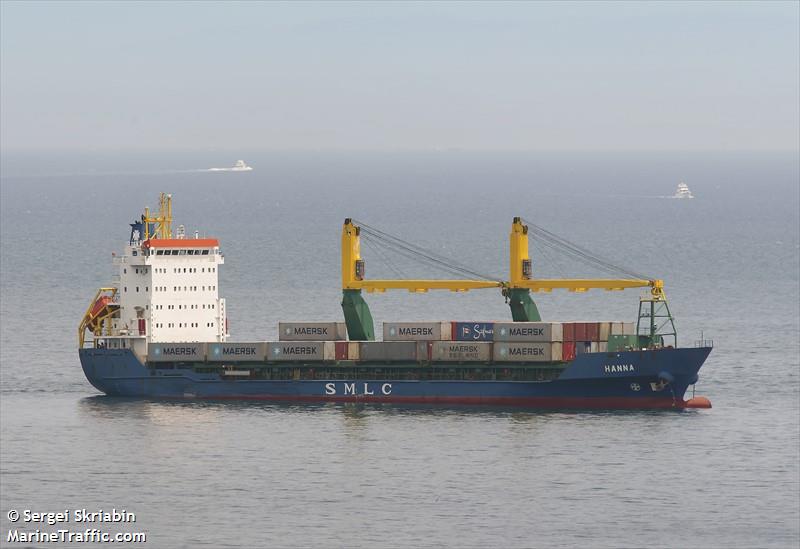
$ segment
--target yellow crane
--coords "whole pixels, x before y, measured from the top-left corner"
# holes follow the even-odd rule
[[[361,295],[362,290],[372,293],[395,289],[403,289],[413,292],[426,292],[430,290],[447,290],[458,292],[488,288],[500,288],[509,303],[514,321],[541,321],[538,310],[529,292],[550,292],[554,289],[565,289],[575,292],[585,292],[590,289],[621,290],[629,288],[650,287],[652,298],[642,298],[645,302],[665,302],[662,280],[648,279],[537,279],[532,276],[532,265],[529,253],[528,226],[515,216],[510,233],[510,268],[508,281],[457,279],[444,280],[436,279],[368,279],[365,275],[365,263],[361,256],[361,228],[349,218],[344,221],[341,242],[341,259],[343,299],[342,305],[350,339],[357,340],[374,340],[374,323],[368,306]]]

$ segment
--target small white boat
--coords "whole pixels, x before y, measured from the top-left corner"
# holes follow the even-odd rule
[[[673,195],[673,198],[684,199],[693,199],[694,197],[687,185],[683,182],[679,182],[675,195]]]
[[[225,168],[211,168],[207,171],[233,171],[237,172],[248,171],[252,171],[253,169],[252,167],[247,165],[243,160],[237,160],[233,167]]]
[[[237,160],[236,164],[234,166],[231,170],[232,171],[252,171],[253,168],[249,166],[242,160]]]

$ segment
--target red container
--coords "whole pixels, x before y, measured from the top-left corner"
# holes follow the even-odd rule
[[[572,341],[565,341],[562,345],[562,360],[566,361],[573,360],[575,357],[576,342]]]
[[[575,327],[574,323],[563,323],[563,342],[571,342],[575,341]]]
[[[338,362],[338,360],[348,360],[348,341],[335,341],[335,358]]]
[[[594,322],[586,324],[586,341],[599,342],[599,323]]]
[[[575,323],[575,328],[574,341],[588,341],[587,332],[587,323]]]

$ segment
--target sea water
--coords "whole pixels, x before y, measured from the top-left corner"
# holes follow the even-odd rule
[[[437,151],[429,152],[299,152],[104,154],[10,154],[2,157],[0,248],[1,313],[0,341],[0,546],[12,529],[50,531],[60,528],[147,533],[146,547],[797,547],[800,542],[800,382],[798,164],[797,153],[487,153]],[[277,321],[341,321],[339,254],[341,223],[350,216],[489,274],[505,277],[511,219],[518,215],[633,270],[664,279],[681,346],[712,338],[715,347],[700,374],[697,392],[710,398],[714,409],[677,412],[574,412],[162,401],[103,397],[84,379],[76,351],[78,323],[96,289],[112,281],[111,253],[119,252],[145,205],[155,208],[159,191],[173,193],[175,224],[220,239],[227,263],[220,268],[220,295],[226,298],[232,340],[277,339]],[[378,328],[381,321],[509,319],[508,307],[497,289],[458,294],[447,292],[366,294]],[[533,295],[545,320],[635,320],[640,291],[597,292]],[[452,277],[363,245],[368,277]],[[536,277],[604,276],[531,240],[533,268]],[[73,511],[112,511],[134,512],[135,522],[75,523]],[[70,521],[56,525],[8,518],[10,512],[69,513]],[[255,168],[251,173],[205,172],[204,168],[231,164],[240,157]],[[691,187],[695,200],[668,199],[681,179]]]

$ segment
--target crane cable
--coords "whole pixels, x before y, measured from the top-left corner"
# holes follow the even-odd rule
[[[467,276],[480,279],[501,282],[502,278],[479,272],[446,256],[432,251],[375,228],[361,221],[353,219],[354,223],[361,227],[361,234],[374,248],[378,246],[438,270],[458,276]]]
[[[635,271],[620,266],[613,263],[609,260],[601,257],[580,246],[561,237],[523,218],[523,222],[529,227],[529,231],[537,242],[563,254],[569,255],[576,259],[612,274],[638,279],[644,279],[649,280],[652,278]]]

